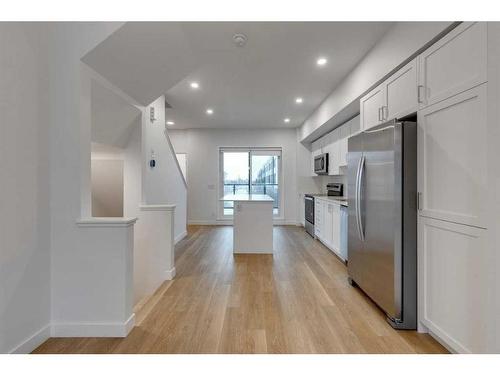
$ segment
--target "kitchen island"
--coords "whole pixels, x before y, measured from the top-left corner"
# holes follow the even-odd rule
[[[233,220],[233,253],[258,253],[273,254],[273,198],[267,195],[257,194],[229,194],[219,199],[222,201],[234,201]]]

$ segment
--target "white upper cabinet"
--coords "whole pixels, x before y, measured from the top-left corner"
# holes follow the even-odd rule
[[[384,121],[403,117],[417,111],[418,107],[417,94],[417,59],[415,59],[399,70],[383,83],[383,87],[385,102],[382,111],[382,117]]]
[[[385,104],[384,95],[383,84],[374,89],[360,99],[360,112],[361,130],[366,130],[383,122],[382,115],[382,108]]]
[[[421,195],[420,204],[420,214],[425,216],[457,223],[486,228],[487,190],[487,128],[487,83],[479,86],[445,100],[429,106],[418,112],[418,189]]]
[[[417,92],[417,80],[418,76],[417,71],[417,61],[415,58],[388,78],[383,83],[360,99],[361,130],[366,130],[383,122],[402,117],[414,112],[418,109]]]
[[[340,167],[345,166],[347,166],[348,138],[351,136],[352,119],[350,122],[344,125],[340,128],[340,134],[341,140],[340,138],[339,157],[339,165]]]
[[[487,24],[483,22],[476,23],[464,22],[458,26],[448,34],[429,48],[419,56],[419,100],[421,108],[440,101],[485,82],[487,78]]]
[[[340,171],[339,170],[340,148],[340,129],[338,128],[331,132],[328,136],[329,142],[330,142],[328,150],[329,150],[329,168],[328,175],[338,175]]]

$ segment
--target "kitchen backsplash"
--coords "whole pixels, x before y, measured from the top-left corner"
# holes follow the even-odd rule
[[[340,175],[336,176],[321,176],[320,178],[322,179],[321,183],[322,187],[322,193],[326,194],[327,192],[326,185],[329,183],[342,183],[343,185],[344,196],[347,196],[347,175]]]

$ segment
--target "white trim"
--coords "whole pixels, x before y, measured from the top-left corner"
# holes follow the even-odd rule
[[[51,337],[50,332],[51,332],[51,328],[50,324],[48,324],[42,328],[11,350],[8,352],[11,354],[26,354],[30,353],[44,342]]]
[[[471,352],[464,348],[462,352],[460,352],[456,350],[452,347],[445,341],[441,339],[438,335],[429,330],[428,333],[432,338],[433,338],[439,343],[447,349],[450,353],[455,354],[472,354]]]
[[[123,323],[114,322],[92,323],[87,322],[73,323],[53,323],[51,329],[51,336],[54,337],[126,337],[134,327],[135,323],[135,315],[134,313]]]
[[[432,337],[452,353],[467,354],[473,354],[470,350],[461,344],[461,343],[454,339],[443,330],[436,325],[429,321],[424,321],[424,323],[429,330],[428,334]]]
[[[166,280],[170,280],[174,279],[174,278],[176,274],[176,270],[174,266],[173,268],[164,272],[165,277],[163,278]]]
[[[140,210],[143,211],[175,211],[176,205],[174,204],[159,204],[157,205],[140,205]]]
[[[168,134],[168,131],[165,124],[165,129],[164,133],[167,140],[167,145],[168,143],[171,152],[174,156],[175,161],[178,171],[186,189],[187,189],[187,182],[186,180],[187,176],[186,174],[186,178],[183,173],[178,160],[176,154],[175,150]]]
[[[174,242],[174,244],[176,244],[187,236],[187,231],[185,231],[179,234],[179,235],[175,237]]]
[[[77,220],[76,224],[80,227],[126,227],[134,225],[138,218],[126,218],[104,217],[92,217],[90,218],[84,218]]]

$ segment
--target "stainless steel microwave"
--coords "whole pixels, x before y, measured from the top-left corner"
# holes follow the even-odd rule
[[[314,158],[314,172],[317,174],[328,174],[328,153],[324,153],[319,155]]]

